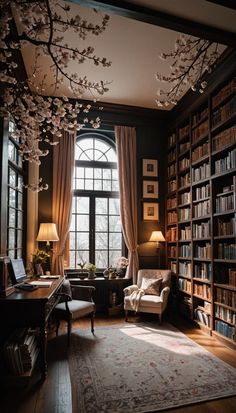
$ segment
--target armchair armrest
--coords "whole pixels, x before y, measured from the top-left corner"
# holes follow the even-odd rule
[[[133,285],[129,286],[123,289],[124,295],[126,296],[130,295],[133,291],[137,291],[139,289],[137,285]]]
[[[96,288],[93,286],[87,286],[77,285],[71,284],[72,296],[73,299],[88,301],[93,302],[93,293],[95,292]]]
[[[163,303],[163,311],[166,308],[168,300],[168,298],[170,291],[170,287],[167,286],[163,288],[160,295],[160,298]]]

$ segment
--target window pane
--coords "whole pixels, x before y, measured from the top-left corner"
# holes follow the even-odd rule
[[[77,213],[80,214],[88,213],[89,215],[89,198],[87,197],[77,197]]]
[[[112,265],[114,268],[118,260],[122,255],[122,253],[121,249],[119,250],[111,250],[109,253],[109,265]]]
[[[17,246],[18,248],[22,248],[22,231],[17,231]]]
[[[97,215],[96,217],[96,221],[95,225],[96,231],[102,231],[104,232],[108,230],[108,217],[103,215]]]
[[[114,216],[110,216],[109,219],[109,230],[112,232],[121,232],[121,226],[120,217]]]
[[[110,233],[109,236],[109,248],[112,249],[121,249],[121,234],[119,233]]]
[[[18,203],[17,207],[20,209],[24,208],[23,207],[23,198],[22,193],[18,192]]]
[[[94,178],[97,179],[101,179],[102,175],[102,170],[98,168],[94,168]]]
[[[118,180],[118,173],[117,169],[112,169],[112,179],[114,180]]]
[[[119,189],[119,186],[118,181],[112,181],[112,191],[117,191],[118,193]]]
[[[76,267],[80,267],[79,265],[81,262],[86,263],[90,262],[89,261],[89,251],[81,251],[81,250],[76,252]]]
[[[8,158],[12,161],[14,162],[16,157],[15,152],[15,147],[13,143],[9,140],[8,147]]]
[[[13,187],[17,186],[16,185],[16,172],[10,168],[9,169],[9,185]]]
[[[85,189],[84,186],[84,182],[86,182],[82,179],[75,179],[75,189],[83,189],[81,190]]]
[[[89,215],[79,215],[77,216],[76,229],[78,231],[89,231]]]
[[[100,180],[95,180],[94,183],[94,190],[102,190],[102,181]]]
[[[70,231],[75,231],[75,214],[72,214],[70,226]]]
[[[89,233],[77,233],[76,239],[77,243],[77,249],[89,249]]]
[[[111,179],[111,170],[109,169],[103,169],[103,179],[111,180],[109,179]]]
[[[8,232],[8,247],[9,249],[13,249],[15,246],[15,230],[13,229],[9,229]]]
[[[93,180],[89,179],[86,179],[85,184],[85,189],[88,190],[93,190]]]
[[[76,167],[75,170],[75,177],[78,178],[84,178],[85,176],[85,168],[80,167]]]
[[[17,249],[17,258],[22,258],[22,249]]]
[[[110,214],[115,215],[120,215],[119,200],[120,199],[114,198],[110,198],[109,201],[109,210]]]
[[[97,250],[95,253],[95,260],[97,268],[106,268],[108,265],[108,251],[101,251]]]
[[[111,181],[108,181],[104,180],[103,183],[103,190],[106,191],[111,191]]]
[[[97,215],[100,214],[107,214],[108,212],[108,207],[107,198],[96,198],[96,203],[95,210]]]
[[[96,233],[95,240],[95,248],[96,250],[101,249],[107,249],[108,247],[108,234],[104,232],[105,233]]]
[[[75,249],[75,239],[76,237],[75,234],[76,236],[75,232],[70,232],[70,249]]]
[[[11,227],[15,227],[16,223],[15,221],[16,217],[16,210],[11,208],[9,208],[9,226]]]
[[[85,178],[93,178],[93,168],[85,168]]]
[[[23,216],[22,211],[18,211],[18,215],[17,213],[18,218],[16,219],[18,219],[17,226],[20,230],[21,229],[23,228]]]
[[[10,188],[9,191],[9,205],[15,207],[16,203],[16,192],[15,190]]]
[[[69,266],[73,268],[75,267],[75,251],[70,251],[70,253]]]

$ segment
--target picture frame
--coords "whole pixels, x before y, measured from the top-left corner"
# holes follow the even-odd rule
[[[143,176],[156,177],[158,177],[158,161],[155,159],[143,159]]]
[[[159,185],[158,181],[144,180],[143,183],[143,198],[158,198],[159,194],[158,195],[159,189]]]
[[[159,221],[159,204],[157,203],[144,202],[143,205],[143,220],[146,221]]]

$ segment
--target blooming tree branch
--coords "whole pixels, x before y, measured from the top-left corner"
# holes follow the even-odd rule
[[[171,84],[171,88],[167,91],[159,89],[157,92],[159,98],[155,101],[159,107],[172,105],[176,105],[178,101],[184,92],[184,87],[188,84],[193,91],[198,91],[202,94],[207,86],[207,81],[202,79],[206,73],[210,73],[216,61],[220,54],[218,44],[207,40],[195,38],[185,35],[181,35],[176,41],[174,51],[169,53],[162,53],[160,57],[163,60],[170,60],[171,62],[170,66],[171,72],[169,76],[164,76],[160,74],[156,73],[156,79],[161,82],[167,82]]]
[[[0,77],[2,99],[1,104],[1,114],[9,115],[16,126],[11,134],[12,138],[18,141],[20,151],[24,160],[41,164],[41,158],[49,153],[49,149],[40,149],[42,140],[50,146],[58,143],[62,134],[62,130],[74,133],[86,124],[90,123],[92,127],[96,128],[100,127],[100,118],[89,119],[88,115],[92,108],[90,104],[81,103],[81,96],[85,90],[89,90],[95,101],[97,95],[102,95],[109,90],[105,81],[95,82],[88,80],[87,76],[81,77],[76,73],[71,73],[68,66],[71,61],[81,64],[87,60],[98,66],[108,67],[112,64],[104,57],[97,57],[92,46],[82,47],[70,47],[64,40],[66,33],[70,28],[78,38],[78,45],[87,38],[88,33],[98,36],[106,29],[109,19],[107,15],[103,16],[100,24],[94,24],[82,19],[80,15],[70,17],[70,6],[63,1],[57,0],[28,1],[22,0],[11,2],[4,0],[0,0],[1,23],[0,40],[0,58],[2,63]],[[75,98],[70,100],[66,97],[43,97],[48,74],[41,75],[40,58],[45,56],[51,60],[50,71],[51,86],[57,91],[64,80],[68,81],[69,88]],[[31,76],[22,80],[17,71],[18,62],[16,57],[20,50],[28,45],[34,45],[34,63]],[[43,184],[41,177],[38,182],[26,185],[29,189],[36,191],[47,189],[47,184]],[[14,16],[17,16],[17,31],[13,28]]]

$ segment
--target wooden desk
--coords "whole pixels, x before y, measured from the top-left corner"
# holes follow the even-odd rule
[[[60,278],[52,281],[52,285],[49,287],[42,287],[32,291],[17,290],[6,298],[0,298],[0,322],[1,330],[7,330],[20,327],[25,327],[40,328],[40,336],[39,341],[41,360],[41,367],[42,377],[45,378],[47,373],[46,349],[47,345],[47,325],[48,319],[54,307],[57,303],[58,299],[56,294],[60,287],[65,277],[60,277]]]

